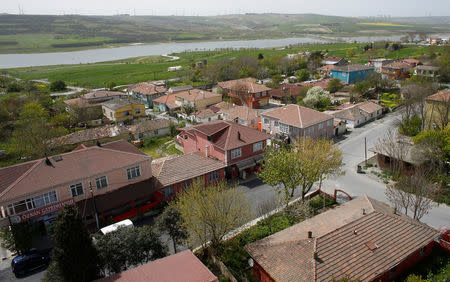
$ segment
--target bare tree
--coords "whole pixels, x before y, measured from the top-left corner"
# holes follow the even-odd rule
[[[387,185],[387,187],[385,191],[385,194],[389,202],[397,209],[401,210],[403,209],[405,214],[408,214],[408,210],[411,204],[412,200],[412,195],[409,193],[401,189],[397,189],[394,185]]]
[[[381,154],[390,158],[390,170],[396,173],[400,173],[403,167],[403,163],[406,159],[411,148],[410,146],[405,146],[410,143],[402,136],[396,134],[394,130],[390,129],[383,138],[380,138],[375,148],[377,152]]]
[[[443,129],[447,126],[449,122],[450,110],[450,97],[448,94],[444,99],[438,102],[433,102],[433,103],[430,115],[430,119],[429,124],[434,123],[435,127],[436,127],[442,130]],[[438,103],[435,106],[434,103]]]
[[[402,88],[401,93],[402,97],[404,101],[402,105],[403,107],[402,116],[402,120],[406,118],[410,120],[413,116],[417,115],[422,119],[421,130],[425,129],[424,128],[425,116],[425,99],[434,92],[434,85],[428,85],[408,84]]]

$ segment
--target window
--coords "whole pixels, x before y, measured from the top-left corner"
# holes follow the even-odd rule
[[[84,194],[83,187],[82,183],[78,183],[76,184],[70,185],[70,188],[72,197],[76,197],[77,196],[82,195]]]
[[[140,114],[141,112],[140,108],[137,108],[135,111],[136,114]]]
[[[130,168],[127,169],[127,178],[130,179],[131,179],[141,176],[140,167],[138,166]]]
[[[328,120],[327,122],[327,126],[331,126],[332,120]]]
[[[219,175],[218,171],[214,171],[210,173],[210,180],[211,182],[219,179]]]
[[[33,198],[31,198],[17,202],[13,204],[9,204],[7,208],[8,208],[8,215],[12,215],[30,210],[31,210],[45,206],[46,206],[52,203],[57,202],[57,198],[56,191],[52,191],[37,196]]]
[[[163,197],[166,198],[172,196],[174,193],[173,187],[171,186],[169,187],[167,187],[162,190]]]
[[[108,185],[107,177],[106,176],[103,176],[95,178],[95,181],[97,189],[101,189],[107,187]]]
[[[259,143],[254,143],[253,146],[253,152],[256,152],[262,150],[263,145],[262,142],[257,142]]]
[[[264,117],[264,122],[265,124],[269,124],[269,119],[265,118]]]
[[[231,159],[234,159],[242,156],[242,152],[241,148],[237,148],[239,149],[232,150],[231,153]]]
[[[318,130],[322,130],[323,128],[323,123],[320,123],[318,126]]]
[[[282,133],[284,133],[288,134],[289,132],[289,125],[283,124],[284,123],[279,123],[280,128],[279,128]]]
[[[39,208],[48,205],[57,201],[56,191],[50,191],[52,192],[45,193],[41,195],[34,197],[33,200],[34,208]]]
[[[186,180],[185,182],[184,180],[184,188],[188,188],[190,184],[190,180]]]
[[[278,121],[274,121],[274,126],[277,127],[279,126],[279,122]]]
[[[257,98],[260,97],[260,93],[255,93],[255,97]]]
[[[314,126],[312,126],[308,128],[308,133],[311,134],[314,132]]]

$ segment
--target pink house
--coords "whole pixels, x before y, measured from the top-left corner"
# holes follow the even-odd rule
[[[288,105],[265,112],[261,114],[262,121],[261,122],[261,127],[262,131],[267,132],[279,139],[283,139],[293,140],[300,136],[306,137],[317,138],[323,137],[328,138],[333,137],[333,116],[308,108],[292,104]]]
[[[217,159],[226,165],[226,178],[234,178],[238,176],[244,177],[258,168],[258,161],[262,159],[263,150],[266,145],[266,141],[272,137],[268,134],[264,133],[252,128],[228,121],[217,121],[181,129],[181,132],[175,137],[175,141],[182,146],[185,154],[196,152],[206,157]]]

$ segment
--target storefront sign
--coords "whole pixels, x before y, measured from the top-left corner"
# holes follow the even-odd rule
[[[63,208],[67,205],[71,205],[75,203],[73,199],[69,199],[69,200],[62,201],[37,209],[20,214],[20,221],[24,221],[50,213],[57,211]]]

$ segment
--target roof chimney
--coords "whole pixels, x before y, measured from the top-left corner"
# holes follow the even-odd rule
[[[316,250],[313,254],[314,260],[318,260],[318,253]]]
[[[308,231],[308,235],[307,235],[309,239],[312,238],[312,231]]]
[[[362,215],[366,215],[366,212],[364,208],[361,209]]]

